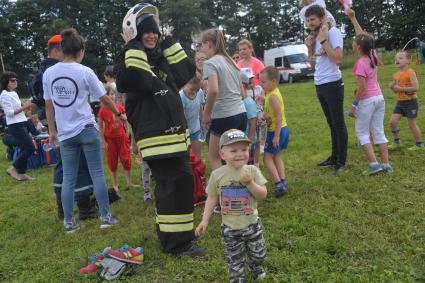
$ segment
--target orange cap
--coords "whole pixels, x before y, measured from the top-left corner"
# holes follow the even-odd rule
[[[48,45],[53,44],[61,43],[62,39],[60,35],[55,35],[51,37],[48,41]]]

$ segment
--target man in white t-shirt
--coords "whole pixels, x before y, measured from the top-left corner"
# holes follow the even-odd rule
[[[323,111],[326,117],[331,132],[332,146],[332,154],[325,160],[317,165],[321,167],[332,167],[335,174],[344,171],[347,157],[347,150],[348,136],[344,118],[343,104],[344,96],[344,87],[339,66],[342,62],[343,54],[343,39],[340,31],[335,27],[328,28],[326,24],[325,10],[316,4],[307,9],[305,16],[309,29],[317,33],[316,39],[309,35],[305,42],[308,47],[308,52],[310,61],[315,68],[315,78],[316,92]]]

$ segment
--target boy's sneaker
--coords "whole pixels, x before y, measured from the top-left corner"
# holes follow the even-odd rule
[[[336,166],[337,164],[338,163],[330,158],[332,157],[327,158],[325,161],[324,161],[317,164],[317,166],[322,167],[327,167]]]
[[[388,145],[388,150],[396,150],[401,148],[401,144],[399,143],[390,143],[392,144]]]
[[[100,217],[101,223],[100,228],[107,228],[118,223],[119,223],[118,217],[117,219],[114,215],[113,215],[109,213],[109,214],[103,217],[102,216]]]
[[[221,207],[219,203],[218,206],[217,204],[213,211],[214,213],[221,214]]]
[[[376,174],[382,171],[383,171],[383,169],[379,163],[378,163],[374,165],[369,165],[367,170],[363,172],[363,175],[368,175],[368,176]]]
[[[106,255],[119,261],[128,263],[137,264],[142,264],[144,260],[143,248],[140,247],[134,248],[128,246],[124,249],[116,250],[111,249],[107,251]]]
[[[281,197],[285,195],[288,191],[288,187],[286,182],[284,181],[280,181],[275,187],[275,189],[274,193],[276,197]]]
[[[264,272],[261,273],[257,275],[254,275],[254,280],[260,280],[260,281],[266,277],[266,273]]]
[[[144,203],[148,203],[152,202],[152,196],[150,191],[144,191]]]
[[[79,221],[72,218],[71,222],[68,222],[64,224],[64,229],[65,233],[73,233],[81,229],[81,225]]]
[[[394,172],[394,171],[391,165],[387,164],[389,165],[383,166],[382,165],[382,169],[384,173],[386,173],[390,174]]]

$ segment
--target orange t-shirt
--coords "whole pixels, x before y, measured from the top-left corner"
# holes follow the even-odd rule
[[[403,72],[398,72],[393,75],[395,82],[401,87],[411,87],[412,83],[410,79],[410,76],[414,70],[409,68],[409,69]],[[397,92],[396,94],[398,101],[406,101],[410,100],[418,98],[417,97],[417,93],[415,92]]]
[[[254,57],[252,57],[250,64],[246,64],[245,60],[241,59],[237,62],[237,66],[240,68],[251,68],[253,72],[254,76],[254,77],[253,81],[255,86],[259,85],[259,75],[262,69],[264,68],[264,64],[258,59]]]
[[[104,136],[109,138],[113,138],[120,137],[127,134],[123,123],[114,113],[104,106],[102,106],[98,113],[98,117],[102,119],[103,119],[104,125]],[[121,105],[117,104],[116,103],[116,107],[121,113],[125,114],[125,110]]]

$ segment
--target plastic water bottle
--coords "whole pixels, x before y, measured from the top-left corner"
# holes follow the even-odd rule
[[[54,142],[48,142],[50,143],[43,144],[43,149],[46,153],[47,152],[53,149],[56,149],[58,146],[59,145],[57,141],[52,141]]]

